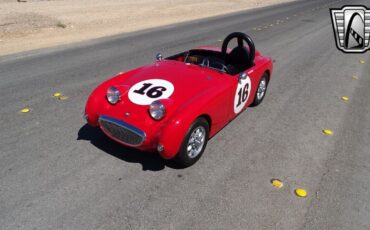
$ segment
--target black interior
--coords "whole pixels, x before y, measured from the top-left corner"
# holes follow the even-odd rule
[[[255,49],[254,43],[251,38],[247,35],[243,33],[239,32],[234,32],[226,37],[223,43],[221,52],[206,50],[192,50],[169,57],[166,59],[180,61],[214,69],[218,71],[224,72],[229,74],[234,75],[246,70],[254,65]],[[238,44],[230,53],[227,53],[227,48],[230,42],[233,38],[237,38]],[[243,42],[246,42],[248,46],[246,47],[244,46]]]
[[[253,42],[251,38],[247,35],[243,33],[239,32],[234,32],[227,36],[224,41],[222,47],[222,54],[225,60],[225,64],[232,75],[239,73],[253,66],[254,62],[255,52],[255,47]],[[237,38],[238,46],[232,49],[232,51],[227,55],[227,48],[230,42],[233,38]],[[248,44],[248,48],[245,47],[243,43],[244,41]]]

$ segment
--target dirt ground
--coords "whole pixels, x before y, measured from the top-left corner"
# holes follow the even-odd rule
[[[199,1],[189,0],[182,0],[181,3],[177,0],[0,0],[0,56],[17,52],[59,45],[74,42],[144,29],[164,25],[217,15],[251,8],[255,8],[278,3],[291,1],[293,0],[203,0]]]

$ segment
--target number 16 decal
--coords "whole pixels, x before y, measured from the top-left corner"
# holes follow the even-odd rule
[[[246,79],[243,79],[238,83],[234,98],[234,111],[236,114],[242,111],[242,110],[245,106],[250,94],[251,88],[251,81],[248,75]]]
[[[128,95],[129,99],[134,103],[140,105],[148,105],[152,103],[153,101],[161,99],[169,98],[172,94],[174,91],[174,87],[172,83],[168,81],[160,79],[151,79],[143,81],[137,83],[129,89]]]

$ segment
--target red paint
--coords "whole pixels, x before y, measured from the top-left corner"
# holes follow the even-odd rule
[[[234,113],[234,97],[238,83],[238,75],[232,76],[212,69],[184,63],[182,57],[176,60],[167,60],[157,61],[153,63],[133,70],[110,79],[98,86],[92,93],[88,99],[86,106],[85,113],[88,117],[88,123],[93,126],[98,126],[98,117],[101,115],[109,116],[126,122],[140,129],[146,133],[146,138],[142,145],[136,148],[145,151],[155,151],[159,143],[164,146],[164,150],[160,155],[164,158],[169,159],[174,157],[178,152],[183,139],[190,125],[200,116],[205,116],[211,120],[210,138],[218,132],[230,121],[238,115]],[[150,117],[148,111],[149,105],[137,105],[130,101],[128,97],[128,92],[131,86],[146,79],[161,79],[166,80],[172,83],[174,87],[174,93],[167,99],[162,100],[166,107],[166,115],[161,121],[156,121]],[[256,50],[254,66],[246,71],[252,83],[250,95],[244,109],[248,107],[253,101],[260,79],[265,72],[268,72],[271,80],[272,68],[272,62],[270,58],[264,57]],[[116,105],[111,105],[106,98],[106,91],[110,86],[114,86],[118,88],[122,96],[120,101]],[[220,48],[210,47],[201,47],[196,49],[210,50],[220,52]],[[124,116],[128,112],[131,116]]]

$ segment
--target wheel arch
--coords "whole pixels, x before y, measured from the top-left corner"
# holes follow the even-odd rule
[[[208,122],[209,128],[209,133],[211,131],[212,125],[212,119],[210,115],[208,114],[203,114],[199,116],[198,115],[197,120],[199,118],[203,118]]]
[[[262,76],[265,74],[267,74],[267,81],[269,84],[270,78],[270,74],[271,74],[269,69],[268,69],[266,70],[265,70]]]

